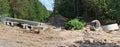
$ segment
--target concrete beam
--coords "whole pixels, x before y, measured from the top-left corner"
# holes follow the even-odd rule
[[[35,26],[39,26],[38,25],[43,23],[38,22],[25,20],[14,18],[6,17],[5,20],[7,21],[18,22],[22,24],[27,24]]]
[[[35,28],[43,28],[43,30],[46,30],[48,28],[45,23],[43,23],[32,21],[25,20],[13,18],[7,17],[5,17],[5,19],[4,24],[13,26],[17,24],[23,25],[22,26],[22,28],[29,30],[33,30]]]

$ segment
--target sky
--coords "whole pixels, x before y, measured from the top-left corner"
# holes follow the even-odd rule
[[[54,0],[39,0],[44,6],[45,4],[45,6],[48,10],[53,11],[54,4],[53,6],[54,2]]]

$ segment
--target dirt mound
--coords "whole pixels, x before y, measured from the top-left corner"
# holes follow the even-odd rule
[[[20,45],[22,47],[78,47],[76,46],[81,47],[95,47],[99,46],[104,47],[115,47],[113,46],[118,47],[120,46],[120,31],[113,31],[109,33],[107,33],[103,31],[97,31],[99,32],[93,31],[86,31],[82,30],[70,31],[63,30],[59,32],[51,31],[53,30],[42,31],[38,34],[33,33],[29,33],[29,31],[22,29],[18,27],[12,27],[4,25],[0,25],[1,29],[0,27],[0,40],[2,40],[14,43]]]
[[[60,15],[53,15],[55,16],[51,16],[47,21],[47,23],[52,24],[50,25],[61,27],[59,26],[64,26],[64,25],[68,20],[68,19]]]

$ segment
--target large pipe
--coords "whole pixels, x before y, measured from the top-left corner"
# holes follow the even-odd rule
[[[91,23],[92,27],[90,28],[93,29],[96,31],[100,30],[101,28],[101,24],[99,20],[93,20]]]

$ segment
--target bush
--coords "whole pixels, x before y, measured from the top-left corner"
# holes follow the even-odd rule
[[[74,19],[69,21],[65,24],[65,29],[69,30],[72,29],[79,30],[83,29],[84,25],[81,21],[80,23],[78,19]]]

